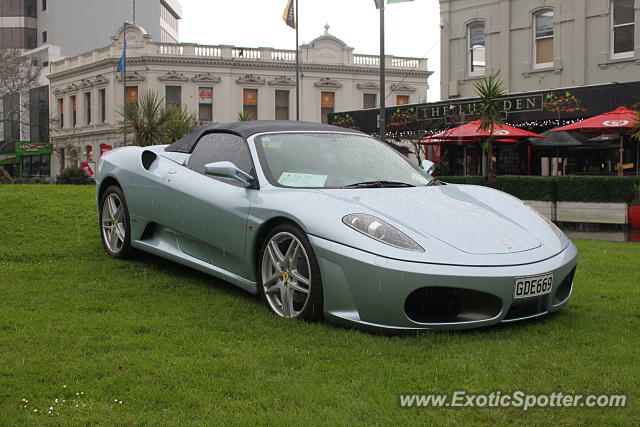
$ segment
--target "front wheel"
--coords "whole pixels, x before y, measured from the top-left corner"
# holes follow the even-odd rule
[[[261,280],[259,285],[261,293],[271,311],[282,317],[299,318],[305,320],[320,320],[323,316],[323,296],[322,283],[318,265],[313,250],[305,233],[297,227],[291,224],[284,224],[273,229],[267,236],[261,248],[259,274]]]
[[[120,187],[114,185],[107,188],[101,197],[100,208],[100,226],[102,242],[105,249],[110,255],[116,258],[128,258],[131,254],[131,234],[129,213],[124,195]]]

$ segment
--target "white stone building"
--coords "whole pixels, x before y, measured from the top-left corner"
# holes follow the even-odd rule
[[[248,48],[229,46],[208,46],[186,43],[176,44],[155,42],[140,26],[128,25],[126,29],[127,51],[127,99],[134,102],[145,92],[153,91],[165,98],[166,102],[182,106],[202,123],[235,121],[239,112],[251,113],[258,119],[295,119],[295,51],[270,48]],[[124,137],[118,128],[124,97],[122,73],[117,71],[124,41],[124,28],[120,28],[108,46],[51,64],[50,85],[50,108],[53,126],[50,140],[54,145],[51,172],[55,176],[64,167],[89,161],[97,162],[102,148],[122,146]],[[301,75],[300,80],[301,95],[300,120],[323,122],[329,112],[375,107],[379,100],[379,56],[354,54],[353,49],[329,33],[327,26],[325,33],[308,44],[300,46]],[[387,105],[425,102],[427,98],[427,80],[432,72],[428,71],[426,59],[386,56]]]
[[[443,100],[460,97],[464,98],[473,96],[473,82],[490,73],[498,73],[509,93],[617,82],[640,81],[640,31],[636,28],[640,22],[640,0],[440,0],[441,16],[441,96]]]

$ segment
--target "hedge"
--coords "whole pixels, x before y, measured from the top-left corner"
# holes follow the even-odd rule
[[[78,167],[68,167],[61,172],[58,176],[56,182],[58,184],[85,185],[90,185],[95,184],[95,181],[86,174],[84,170]]]
[[[612,176],[571,176],[553,177],[531,176],[497,176],[492,187],[524,200],[557,201],[565,201],[613,203],[634,203],[635,197],[635,191],[634,187],[638,182],[637,178],[629,176],[624,177]],[[443,176],[437,178],[447,183],[458,184],[485,185],[484,177],[474,176],[463,177],[459,176]]]

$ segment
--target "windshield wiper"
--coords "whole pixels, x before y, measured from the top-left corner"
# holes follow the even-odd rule
[[[415,187],[414,185],[402,182],[378,180],[379,181],[369,181],[356,183],[345,186],[344,188],[382,188],[405,187]]]

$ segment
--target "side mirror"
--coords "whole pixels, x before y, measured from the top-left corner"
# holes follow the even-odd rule
[[[435,164],[431,161],[426,159],[422,161],[421,166],[422,169],[429,174],[431,174],[433,173],[435,169]]]
[[[239,169],[235,164],[229,161],[221,161],[207,164],[204,166],[206,175],[230,179],[238,183],[245,188],[252,187],[254,180],[252,176]]]

